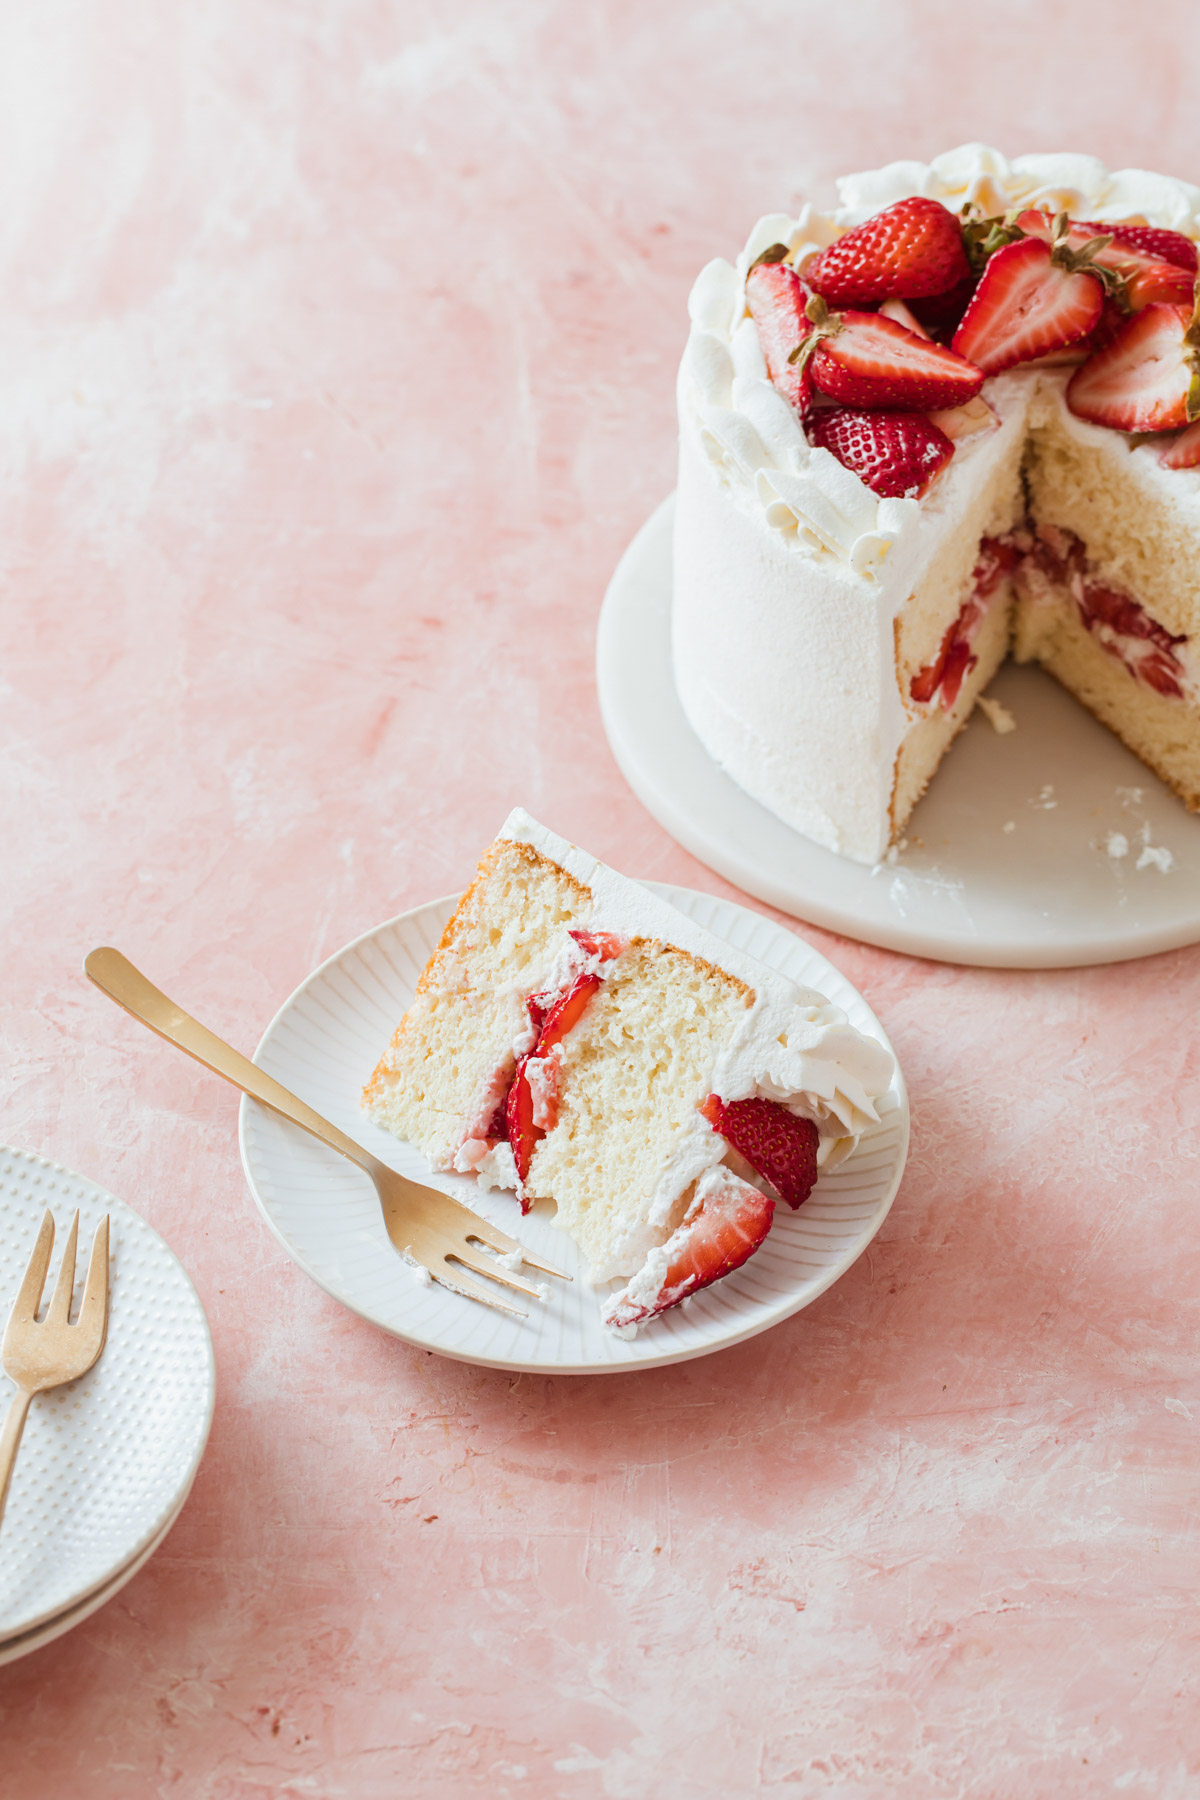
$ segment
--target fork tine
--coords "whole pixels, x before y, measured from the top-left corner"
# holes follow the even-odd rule
[[[496,1309],[520,1318],[527,1318],[526,1313],[503,1302],[492,1292],[457,1267],[439,1260],[438,1266],[430,1271],[435,1280],[466,1297],[480,1301]]]
[[[448,1254],[469,1269],[501,1284],[512,1288],[531,1298],[539,1299],[543,1297],[538,1287],[527,1282],[499,1264],[495,1260],[463,1247]]]
[[[541,1272],[569,1282],[573,1279],[570,1275],[556,1269],[535,1256],[522,1244],[487,1221],[479,1220],[478,1225],[472,1224],[466,1231],[467,1240],[475,1240],[500,1254],[510,1254],[516,1250],[525,1264]]]
[[[10,1324],[34,1322],[40,1302],[55,1236],[54,1217],[47,1207],[19,1290],[10,1315]]]
[[[47,1314],[46,1322],[64,1325],[68,1323],[74,1289],[79,1212],[76,1208],[70,1227],[54,1291]]]
[[[102,1347],[106,1337],[108,1314],[108,1288],[109,1216],[105,1215],[98,1225],[93,1238],[77,1327],[94,1336]]]

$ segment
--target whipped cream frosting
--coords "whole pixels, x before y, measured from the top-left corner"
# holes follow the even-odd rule
[[[796,267],[849,229],[898,200],[916,194],[936,199],[954,211],[971,202],[987,216],[1026,206],[1063,210],[1095,221],[1132,220],[1169,228],[1200,240],[1200,187],[1139,169],[1111,173],[1095,158],[1063,152],[1008,159],[989,146],[969,143],[926,163],[904,161],[839,180],[840,207],[826,213],[806,203],[797,217],[770,213],[757,222],[735,264],[718,258],[702,269],[689,298],[690,334],[681,365],[678,388],[680,419],[740,504],[759,514],[798,556],[840,559],[854,574],[870,580],[915,555],[922,507],[913,499],[881,499],[825,449],[809,446],[793,409],[770,383],[756,329],[745,305],[745,276],[754,260],[773,243],[785,243]],[[953,463],[941,480],[953,478]]]
[[[893,1075],[893,1057],[880,1043],[855,1029],[840,1008],[704,929],[638,883],[616,873],[587,852],[555,835],[518,807],[509,815],[498,837],[532,846],[590,890],[593,898],[588,930],[668,943],[715,965],[750,988],[756,996],[732,1039],[719,1051],[709,1085],[726,1102],[755,1097],[778,1101],[816,1124],[820,1135],[818,1166],[830,1169],[851,1153],[864,1130],[879,1118],[875,1103],[888,1089]],[[727,1156],[727,1145],[698,1110],[679,1135],[634,1235],[615,1246],[608,1265],[592,1271],[593,1281],[631,1272],[665,1236],[675,1203],[691,1184]],[[478,1166],[483,1181],[505,1186],[517,1185],[510,1152]]]

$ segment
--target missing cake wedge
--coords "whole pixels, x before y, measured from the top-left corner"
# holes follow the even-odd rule
[[[540,1201],[554,1203],[557,1223],[581,1246],[593,1285],[626,1281],[604,1304],[606,1321],[620,1330],[636,1326],[746,1262],[769,1231],[776,1204],[802,1205],[819,1174],[850,1155],[892,1080],[893,1058],[882,1045],[851,1027],[839,1009],[701,928],[670,905],[549,831],[518,808],[490,846],[418,983],[416,994],[364,1091],[364,1108],[375,1122],[418,1147],[434,1166],[512,1191],[524,1212]]]

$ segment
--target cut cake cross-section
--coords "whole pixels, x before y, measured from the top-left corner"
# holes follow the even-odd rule
[[[605,1314],[617,1329],[629,1329],[740,1265],[767,1235],[776,1198],[795,1207],[808,1195],[819,1169],[832,1167],[852,1151],[893,1078],[892,1058],[882,1045],[851,1027],[840,1010],[701,928],[669,905],[516,810],[489,848],[421,978],[414,999],[364,1092],[364,1108],[377,1123],[420,1148],[437,1170],[476,1174],[483,1184],[512,1189],[523,1210],[547,1200],[586,1257],[592,1283],[632,1277]]]
[[[839,208],[763,217],[735,263],[716,258],[701,272],[688,303],[692,327],[679,373],[680,463],[674,530],[672,653],[680,704],[702,746],[743,790],[813,842],[867,865],[890,857],[939,762],[1005,658],[1038,662],[1131,748],[1195,812],[1200,800],[1200,186],[1140,170],[1109,172],[1093,157],[1057,153],[1011,159],[972,143],[925,164],[903,162],[841,180]],[[840,406],[821,391],[821,347],[809,352],[825,306],[879,304],[913,368],[937,335],[986,380],[970,405],[930,411],[914,388],[911,411],[894,413],[895,397]],[[950,278],[966,252],[971,273]]]

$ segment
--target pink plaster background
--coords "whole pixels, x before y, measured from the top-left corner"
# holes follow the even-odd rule
[[[0,742],[4,1139],[62,1160],[117,1190],[164,1232],[197,1282],[215,1332],[220,1402],[193,1497],[162,1551],[116,1600],[71,1636],[0,1673],[0,1795],[105,1800],[324,1797],[867,1800],[1200,1795],[1197,1473],[1200,1409],[1197,1212],[1200,950],[1118,968],[1022,976],[926,966],[813,932],[873,1001],[898,1045],[913,1091],[915,1150],[897,1205],[868,1257],[806,1313],[745,1347],[670,1371],[587,1381],[505,1377],[414,1353],[341,1310],[291,1265],[254,1214],[235,1155],[236,1097],[122,1018],[79,975],[89,945],[115,941],[183,1002],[246,1048],[316,960],[394,911],[454,888],[516,799],[630,872],[721,889],[640,810],[606,752],[592,684],[593,621],[618,552],[673,481],[673,379],[690,279],[758,216],[851,169],[984,137],[1012,151],[1068,146],[1196,178],[1196,0],[774,3],[226,0],[151,8],[135,0],[19,0],[0,11]]]

